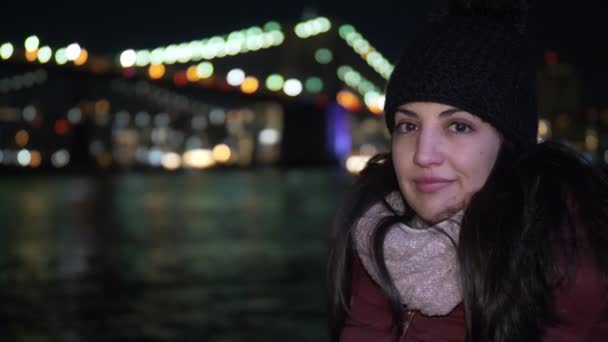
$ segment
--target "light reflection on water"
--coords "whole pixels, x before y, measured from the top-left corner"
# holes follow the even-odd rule
[[[0,218],[3,226],[0,232],[0,301],[0,336],[11,341],[233,341],[325,341],[325,322],[323,288],[325,241],[335,206],[349,178],[332,170],[268,171],[247,171],[211,172],[202,174],[126,174],[103,177],[68,176],[30,177],[5,176],[0,181]]]

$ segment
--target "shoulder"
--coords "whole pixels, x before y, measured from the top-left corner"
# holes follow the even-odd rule
[[[350,311],[344,327],[341,333],[340,341],[394,341],[395,331],[392,321],[391,311],[389,301],[381,289],[371,278],[364,268],[359,257],[355,254],[352,259],[352,283],[350,303]]]
[[[603,273],[601,272],[598,264],[595,259],[587,253],[582,253],[578,259],[574,273],[568,280],[557,286],[554,292],[554,304],[555,324],[549,326],[546,331],[545,341],[604,341],[608,339],[608,290]]]
[[[585,211],[581,205],[585,205],[571,193],[566,193],[563,200],[566,209],[563,214],[563,233],[566,241],[573,242],[575,247],[573,254],[566,252],[566,248],[558,250],[557,261],[557,266],[563,276],[562,281],[558,282],[554,290],[553,310],[556,320],[555,324],[546,329],[547,341],[568,341],[572,340],[599,341],[608,340],[608,285],[607,278],[602,269],[601,259],[596,252],[594,235],[598,229],[605,231],[608,226],[590,226],[590,221],[584,216],[593,214]]]

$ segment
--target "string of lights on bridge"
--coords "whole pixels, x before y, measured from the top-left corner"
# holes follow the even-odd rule
[[[362,57],[368,64],[371,67],[383,77],[383,78],[388,79],[394,68],[394,65],[392,64],[379,52],[351,25],[346,24],[341,26],[339,29],[339,36],[346,41],[348,45],[352,47],[354,51]]]
[[[208,60],[246,53],[281,45],[284,41],[285,37],[282,31],[279,23],[272,21],[265,24],[263,28],[256,26],[232,32],[223,36],[215,36],[208,38],[164,46],[158,47],[151,50],[144,49],[140,50],[128,49],[122,52],[119,57],[120,64],[124,68],[135,66],[142,67],[152,64],[173,64],[178,63],[185,64],[193,61]]]
[[[280,46],[285,41],[285,34],[280,24],[275,21],[271,21],[262,26],[253,26],[225,34],[188,42],[183,42],[155,48],[138,50],[130,49],[125,50],[117,57],[118,65],[126,76],[134,75],[134,68],[147,68],[146,73],[150,79],[157,80],[168,78],[179,86],[212,79],[216,71],[211,60]],[[323,82],[321,78],[313,76],[303,80],[294,77],[288,78],[278,73],[267,75],[262,81],[253,75],[246,75],[241,68],[234,68],[225,73],[226,81],[230,86],[239,88],[244,94],[252,94],[258,92],[263,84],[268,92],[282,92],[289,97],[299,96],[305,91],[312,95],[323,91]],[[24,44],[26,61],[30,62],[49,63],[53,57],[57,65],[65,65],[70,62],[77,66],[83,66],[89,59],[88,51],[76,42],[54,50],[49,46],[41,46],[40,40],[35,34],[26,38]],[[381,76],[387,80],[394,66],[379,52],[350,24],[339,26],[338,35]],[[384,98],[381,90],[351,67],[342,65],[337,69],[339,79],[358,93],[369,110],[375,114],[381,114]],[[298,38],[304,39],[329,32],[332,27],[331,21],[323,16],[297,23],[293,29]],[[355,94],[343,90],[337,95],[338,102],[349,110],[358,110],[361,102]],[[333,59],[333,53],[328,48],[320,48],[315,51],[314,58],[319,64],[329,64]],[[15,55],[17,49],[10,41],[0,45],[0,58],[6,61]],[[173,64],[183,64],[196,62],[183,71],[168,67]],[[3,89],[19,88],[12,85],[4,85]]]

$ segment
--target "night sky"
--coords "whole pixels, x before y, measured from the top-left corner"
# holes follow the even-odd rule
[[[261,1],[160,1],[154,6],[152,2],[114,1],[53,2],[49,1],[40,4],[26,1],[12,2],[3,11],[0,41],[22,42],[29,34],[38,34],[43,44],[54,46],[64,46],[76,40],[94,54],[115,54],[127,48],[148,48],[221,34],[274,20],[287,23],[296,21],[308,16],[321,15],[353,24],[376,48],[392,60],[397,58],[403,45],[423,23],[430,8],[429,1],[389,1],[385,0],[363,1]],[[608,27],[605,23],[605,14],[600,7],[601,1],[585,1],[571,2],[543,0],[536,2],[529,19],[529,28],[538,41],[539,49],[537,53],[540,64],[545,50],[556,51],[560,60],[573,65],[583,86],[582,99],[584,105],[608,108],[608,89],[605,85],[608,74]]]

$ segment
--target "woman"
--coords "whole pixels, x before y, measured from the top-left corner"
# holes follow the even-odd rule
[[[529,56],[531,50],[524,36],[514,23],[513,12],[454,7],[448,15],[429,25],[405,51],[391,76],[386,91],[385,115],[392,140],[391,153],[372,158],[357,180],[337,219],[329,265],[332,339],[344,341],[608,341],[608,293],[606,282],[608,271],[608,182],[605,175],[570,149],[556,142],[537,142],[537,124],[534,63]]]

